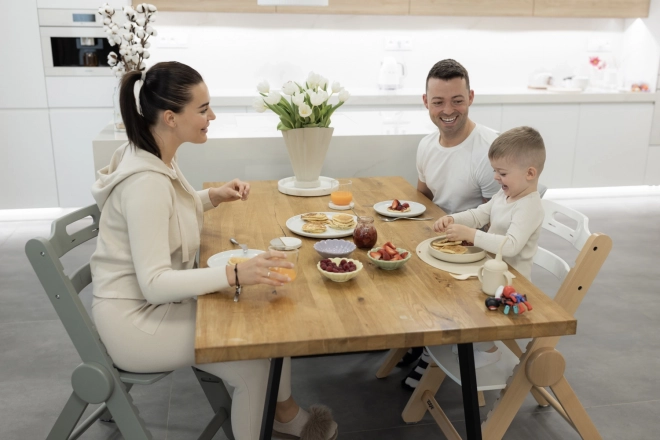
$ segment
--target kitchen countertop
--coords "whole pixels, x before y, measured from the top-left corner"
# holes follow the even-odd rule
[[[630,92],[590,89],[580,93],[560,92],[562,93],[519,87],[521,88],[475,89],[474,105],[503,104],[532,104],[555,103],[590,103],[649,102],[653,103],[660,100],[660,93]],[[346,102],[345,106],[392,105],[423,105],[422,98],[423,90],[409,88],[390,91],[374,89],[356,89],[346,88],[351,94],[351,98]],[[216,107],[233,106],[251,106],[258,93],[256,89],[218,89],[210,90],[211,100],[211,105]],[[332,96],[330,102],[336,102],[336,96]]]

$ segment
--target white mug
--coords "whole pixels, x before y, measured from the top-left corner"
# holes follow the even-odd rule
[[[504,286],[512,284],[512,278],[508,271],[499,271],[501,270],[494,271],[481,266],[478,271],[477,274],[479,280],[482,284],[482,291],[490,296],[494,296],[498,287],[504,285]]]

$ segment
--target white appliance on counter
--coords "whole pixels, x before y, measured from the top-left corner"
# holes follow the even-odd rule
[[[405,75],[405,66],[392,57],[385,57],[382,61],[378,76],[378,80],[377,84],[379,89],[388,90],[395,90],[403,87],[403,78]]]

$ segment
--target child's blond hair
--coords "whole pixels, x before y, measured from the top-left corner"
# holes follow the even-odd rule
[[[535,167],[539,175],[543,169],[546,157],[544,142],[539,132],[531,127],[523,126],[511,129],[503,133],[495,139],[490,148],[488,154],[489,160],[498,159],[510,160],[524,167]]]

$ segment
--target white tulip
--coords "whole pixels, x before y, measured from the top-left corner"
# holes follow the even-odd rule
[[[301,106],[304,102],[305,94],[303,93],[297,92],[293,94],[291,99],[294,104],[298,106]]]
[[[147,6],[150,12],[156,12],[157,10],[156,6],[155,6],[152,4],[147,4]]]
[[[328,79],[324,77],[319,75],[319,86],[320,88],[324,88],[327,84],[328,83]]]
[[[282,92],[286,95],[293,95],[298,89],[298,88],[294,82],[290,81],[287,81],[282,87]]]
[[[150,56],[150,55],[149,51],[145,50],[144,50],[142,54],[142,55],[144,59],[148,59]]]
[[[264,99],[265,102],[271,105],[275,105],[279,103],[282,98],[282,95],[278,92],[275,91],[271,91]]]
[[[331,88],[333,93],[339,93],[343,88],[338,81],[336,81],[332,83],[332,88]]]
[[[307,79],[307,84],[310,89],[315,89],[319,84],[321,77],[317,74],[313,72],[310,72]]]
[[[265,104],[263,98],[257,97],[253,102],[252,106],[257,112],[261,113],[265,112],[268,108]]]
[[[323,90],[319,90],[319,92],[318,93],[312,92],[310,94],[310,101],[313,106],[319,106],[324,103],[327,99],[327,95]]]
[[[312,114],[312,110],[310,106],[305,103],[303,103],[303,104],[299,106],[299,115],[302,117],[308,117]]]
[[[344,89],[338,94],[338,98],[340,102],[343,102],[347,101],[350,97],[350,93],[346,90]]]
[[[265,80],[264,80],[257,85],[257,90],[261,93],[265,93],[263,94],[269,93],[270,89],[269,83]]]

